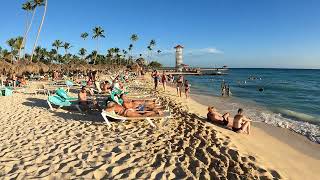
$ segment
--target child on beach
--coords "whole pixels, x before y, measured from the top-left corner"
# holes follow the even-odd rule
[[[185,89],[185,94],[187,100],[189,98],[190,90],[190,86],[191,86],[188,81],[189,80],[185,80],[185,85],[184,83]]]

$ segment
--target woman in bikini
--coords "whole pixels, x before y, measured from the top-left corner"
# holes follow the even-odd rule
[[[190,86],[191,86],[188,81],[189,80],[185,80],[185,85],[184,83],[185,89],[185,94],[187,100],[189,98],[190,90]]]
[[[107,105],[106,111],[109,112],[113,112],[118,115],[120,116],[129,117],[150,117],[161,116],[163,114],[162,111],[146,111],[148,112],[137,111],[133,109],[127,109],[113,102],[109,102]]]
[[[181,74],[177,80],[177,95],[180,97],[182,97],[181,93],[182,95],[181,91],[183,86],[183,77]]]
[[[163,73],[161,77],[161,81],[163,86],[164,91],[166,91],[166,87],[167,77],[165,71],[163,71]]]

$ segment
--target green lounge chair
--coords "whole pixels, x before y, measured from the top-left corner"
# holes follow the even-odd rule
[[[55,93],[55,94],[68,101],[73,101],[78,100],[78,98],[70,97],[64,89],[60,88],[58,88]]]
[[[79,112],[83,112],[82,111],[79,106],[77,101],[70,101],[63,98],[57,95],[53,95],[55,96],[48,96],[47,102],[50,108],[50,110],[54,111],[52,104],[59,106],[60,108],[62,107],[66,107],[75,106]]]

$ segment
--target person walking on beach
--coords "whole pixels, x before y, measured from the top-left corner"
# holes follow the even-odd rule
[[[187,100],[189,98],[190,90],[190,86],[191,86],[188,81],[189,80],[185,80],[185,85],[184,83],[185,90],[185,94]]]
[[[243,109],[240,108],[238,111],[237,116],[236,114],[233,121],[233,125],[232,129],[234,132],[241,133],[248,133],[246,134],[250,135],[251,124],[251,120],[243,115]]]
[[[183,87],[183,77],[184,76],[180,75],[177,80],[177,88],[176,86],[177,90],[177,95],[180,97],[182,97],[182,92],[181,91]]]
[[[154,90],[157,91],[159,79],[159,75],[157,71],[158,70],[154,70],[152,74],[152,78],[154,79]]]
[[[166,91],[166,89],[167,77],[165,71],[163,71],[163,73],[161,77],[161,81],[163,86],[164,91]]]

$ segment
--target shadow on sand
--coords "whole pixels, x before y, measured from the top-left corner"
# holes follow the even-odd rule
[[[54,114],[52,115],[58,117],[59,117],[67,121],[71,120],[72,121],[92,122],[93,123],[103,123],[104,121],[99,111],[89,110],[91,111],[81,113],[73,106],[60,108],[57,106],[53,105],[55,111],[51,111],[48,104],[46,100],[37,98],[27,98],[27,101],[21,104],[31,107],[36,107],[47,110],[48,111]],[[61,111],[61,109],[65,110],[66,111]]]

